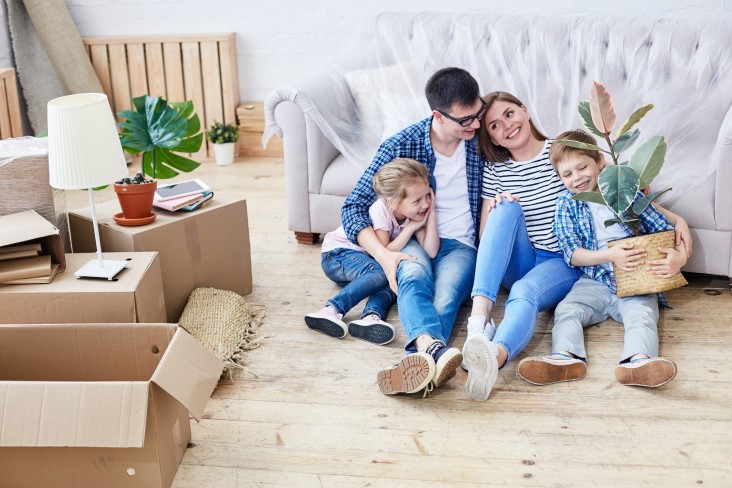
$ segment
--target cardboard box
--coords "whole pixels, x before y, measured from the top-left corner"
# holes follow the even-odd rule
[[[168,488],[171,484],[191,437],[189,413],[199,420],[224,365],[182,329],[173,324],[75,324],[71,325],[0,325],[0,487],[99,487],[112,488],[125,487]]]
[[[236,111],[238,122],[239,138],[237,142],[237,156],[257,156],[280,157],[284,155],[282,138],[275,136],[269,139],[266,149],[262,145],[262,138],[265,126],[264,106],[263,102],[244,102],[237,107]]]
[[[58,272],[63,271],[66,267],[66,261],[63,241],[59,230],[50,222],[33,210],[28,210],[17,213],[0,217],[0,247],[31,243],[40,243],[43,254],[51,256],[51,262],[60,265]]]
[[[82,278],[76,279],[72,272],[98,256],[91,253],[65,255],[68,272],[58,273],[51,283],[44,284],[0,286],[0,324],[104,323],[166,322],[166,314],[160,263],[156,252],[141,253],[104,253],[104,259],[129,260],[128,267],[118,274],[115,281]]]
[[[101,246],[104,251],[157,251],[160,257],[168,322],[177,322],[192,291],[198,287],[212,287],[232,291],[244,296],[252,291],[252,274],[246,201],[242,199],[226,199],[216,195],[206,206],[193,212],[170,212],[156,209],[157,217],[153,223],[143,226],[131,227],[119,226],[112,217],[121,211],[117,199],[96,206],[100,230]],[[72,238],[72,245],[75,252],[89,252],[95,249],[93,229],[90,210],[86,208],[68,214]]]

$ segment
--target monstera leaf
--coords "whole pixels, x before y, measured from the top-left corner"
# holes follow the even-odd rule
[[[193,153],[200,149],[203,139],[200,123],[191,101],[171,103],[162,98],[145,95],[133,99],[134,110],[123,110],[116,115],[125,120],[117,125],[122,128],[120,139],[123,148],[131,154],[142,153],[142,172],[150,177],[162,179],[171,178],[182,172],[189,172],[199,167],[200,163],[175,153]]]

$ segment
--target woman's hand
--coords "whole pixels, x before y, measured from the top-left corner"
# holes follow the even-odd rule
[[[495,197],[489,200],[488,207],[489,211],[493,209],[498,204],[502,203],[504,198],[510,202],[516,201],[520,201],[520,196],[515,196],[508,192],[503,192],[501,193],[497,193]]]
[[[676,222],[674,227],[675,233],[675,246],[678,247],[683,244],[687,260],[692,254],[692,239],[689,228],[688,224],[684,219],[679,217]]]

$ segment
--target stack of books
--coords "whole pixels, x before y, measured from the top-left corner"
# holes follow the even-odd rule
[[[156,199],[152,202],[154,206],[170,211],[193,211],[198,209],[213,198],[214,194],[212,190],[207,190],[200,193],[184,196],[179,198],[169,199],[161,201]]]
[[[49,283],[59,270],[60,265],[52,262],[50,255],[43,255],[41,243],[30,243],[0,247],[0,285]]]

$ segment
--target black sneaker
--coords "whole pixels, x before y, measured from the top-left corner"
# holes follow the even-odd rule
[[[336,316],[325,313],[318,312],[307,314],[304,319],[308,327],[332,337],[339,338],[345,337],[347,333],[347,328],[345,323]]]
[[[443,341],[438,340],[432,343],[425,352],[430,355],[434,359],[436,367],[435,374],[432,382],[435,387],[439,387],[450,379],[455,376],[456,370],[461,363],[462,359],[462,352],[457,348],[448,347]]]

